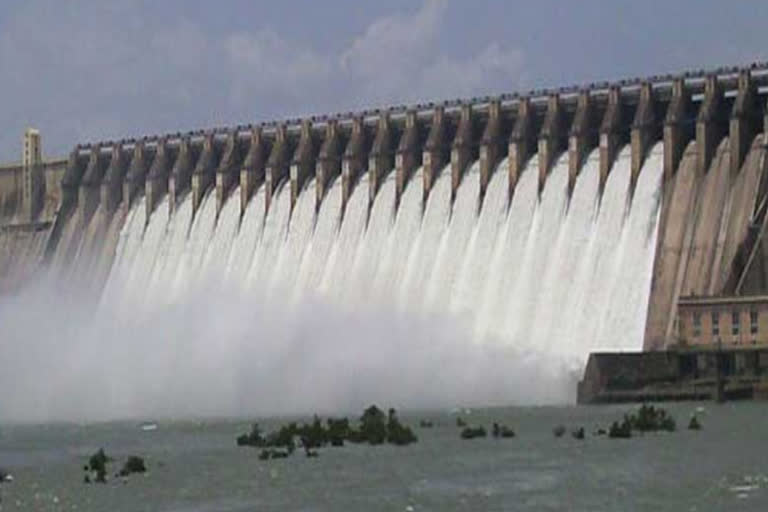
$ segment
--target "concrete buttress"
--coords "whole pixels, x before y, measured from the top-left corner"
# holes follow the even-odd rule
[[[365,126],[362,117],[353,119],[350,137],[344,152],[342,166],[342,209],[341,214],[343,215],[352,192],[359,178],[365,171],[367,163],[367,143],[368,139]]]
[[[460,117],[458,127],[451,148],[451,176],[452,180],[451,197],[451,201],[455,200],[457,190],[468,165],[476,159],[477,145],[475,138],[475,134],[473,113],[471,105],[462,105],[460,112]]]
[[[369,205],[373,203],[375,197],[379,189],[389,173],[394,169],[395,164],[394,160],[395,152],[392,143],[394,139],[393,128],[390,122],[389,114],[385,112],[380,115],[377,124],[376,134],[368,157],[369,181]]]
[[[338,122],[334,119],[328,121],[326,126],[325,135],[318,155],[315,169],[316,181],[316,211],[318,211],[322,202],[333,179],[340,175],[341,171],[341,155],[343,144]]]
[[[437,106],[434,110],[430,129],[423,150],[423,203],[426,203],[430,191],[443,167],[447,161],[448,153],[447,128],[447,120],[442,106]]]
[[[241,140],[235,130],[230,130],[227,136],[222,156],[216,172],[216,207],[217,215],[221,210],[231,191],[237,183],[245,149],[245,142]]]
[[[508,153],[509,176],[508,187],[510,201],[517,183],[528,161],[536,149],[535,135],[532,108],[528,97],[519,99],[515,124],[510,137]]]
[[[311,121],[306,119],[302,121],[299,142],[296,150],[291,161],[290,172],[291,200],[291,209],[292,211],[303,188],[307,181],[315,173],[315,145]]]
[[[290,141],[288,137],[285,124],[279,124],[276,129],[274,142],[266,165],[265,180],[265,210],[269,211],[270,204],[279,185],[285,179],[289,172],[290,146]]]
[[[395,159],[396,171],[396,205],[398,205],[401,197],[408,182],[415,171],[421,163],[421,152],[419,151],[420,141],[420,128],[415,111],[408,111],[405,117],[405,125],[398,146]]]
[[[498,99],[494,99],[489,103],[488,114],[488,119],[480,139],[479,155],[480,179],[480,198],[479,205],[481,205],[491,177],[495,169],[502,157],[502,135],[501,104]]]
[[[597,144],[598,135],[597,132],[597,124],[595,120],[595,111],[589,91],[581,91],[578,96],[575,116],[569,133],[568,150],[569,173],[568,186],[568,190],[569,198],[575,185],[576,178],[585,160],[589,153]]]
[[[241,215],[245,212],[248,202],[265,179],[266,163],[269,153],[269,146],[268,141],[263,135],[261,127],[254,127],[251,132],[249,148],[240,171],[240,209]]]

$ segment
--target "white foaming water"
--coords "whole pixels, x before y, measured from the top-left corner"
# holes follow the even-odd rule
[[[422,303],[425,310],[441,313],[448,310],[454,288],[454,284],[461,269],[465,254],[468,250],[477,219],[480,188],[479,163],[475,162],[466,172],[458,188],[448,226],[444,233],[437,252],[433,269],[426,284],[426,297]]]
[[[510,253],[517,256],[506,264],[515,264],[514,260],[521,261],[515,286],[510,289],[511,295],[505,300],[506,306],[504,329],[500,334],[516,345],[531,350],[543,350],[531,337],[534,327],[534,318],[543,293],[551,293],[546,289],[542,289],[542,276],[546,275],[551,267],[558,264],[556,242],[563,226],[567,203],[568,166],[567,156],[564,152],[553,167],[548,177],[540,200],[536,203],[528,233],[512,231],[508,234],[508,241],[515,249]],[[555,282],[550,286],[558,286]]]
[[[233,192],[217,217],[214,195],[207,194],[194,218],[189,195],[169,218],[166,198],[146,222],[143,199],[129,213],[118,243],[116,259],[102,295],[102,309],[117,305],[121,314],[152,315],[153,326],[162,324],[164,313],[178,321],[190,300],[204,312],[210,299],[229,300],[227,308],[244,310],[223,324],[204,330],[216,339],[214,355],[200,339],[189,352],[177,339],[164,356],[169,364],[182,355],[215,367],[225,393],[235,393],[239,385],[226,373],[229,366],[241,367],[240,352],[266,356],[253,364],[297,365],[316,374],[333,373],[333,381],[357,375],[350,367],[343,376],[325,350],[309,349],[319,341],[332,350],[334,338],[350,338],[339,345],[363,362],[367,374],[377,375],[378,351],[387,349],[385,332],[401,337],[394,346],[409,346],[408,366],[399,354],[387,353],[384,365],[404,365],[401,373],[439,371],[439,359],[431,351],[450,330],[450,337],[465,340],[455,355],[475,360],[485,350],[511,350],[520,364],[538,367],[535,357],[550,362],[543,366],[557,372],[580,366],[591,349],[641,348],[656,239],[662,159],[659,145],[646,160],[631,201],[629,197],[629,148],[622,149],[600,195],[597,153],[587,158],[569,198],[567,155],[560,156],[539,193],[537,156],[528,161],[508,202],[508,162],[502,161],[492,176],[480,209],[478,162],[468,168],[451,206],[450,169],[443,169],[424,206],[422,202],[423,172],[420,168],[410,180],[395,211],[395,172],[391,172],[368,209],[369,175],[361,176],[341,220],[341,181],[332,182],[316,216],[314,180],[305,187],[291,213],[289,184],[278,187],[266,215],[264,187],[258,189],[241,217],[238,191]],[[480,386],[485,373],[500,378],[510,372],[492,370],[489,359],[482,368],[467,368],[468,386]],[[252,303],[271,330],[262,333],[245,312]],[[338,323],[303,322],[319,311],[322,318],[338,316]],[[435,330],[416,324],[431,318],[451,327]],[[248,375],[263,370],[278,376],[283,372],[265,368],[247,371]],[[187,298],[200,296],[198,285],[207,286],[202,301]],[[347,327],[356,333],[345,337]],[[507,367],[502,357],[496,364]],[[247,343],[260,345],[255,351]]]
[[[160,296],[162,304],[169,304],[177,297],[180,289],[179,280],[181,279],[178,275],[186,246],[187,239],[193,218],[193,207],[191,194],[187,194],[185,198],[179,202],[176,210],[170,220],[168,228],[168,235],[170,239],[169,250],[165,260],[161,266],[163,271],[157,275],[158,280],[153,287]]]
[[[284,183],[279,186],[270,204],[270,208],[266,216],[261,239],[253,256],[248,278],[248,284],[247,288],[252,289],[267,282],[274,271],[277,264],[277,258],[282,246],[288,228],[291,206],[290,188],[288,183]]]
[[[100,304],[117,302],[124,292],[130,266],[134,259],[142,238],[145,219],[145,203],[143,198],[132,206],[126,217],[125,223],[120,233],[116,250],[114,261],[100,298]]]
[[[390,304],[396,302],[399,289],[404,277],[406,265],[421,227],[422,214],[423,180],[423,169],[419,168],[409,181],[401,197],[394,224],[390,232],[380,259],[373,287],[374,298],[379,301]]]
[[[288,226],[287,233],[280,246],[276,260],[265,260],[273,262],[268,265],[274,265],[273,273],[268,286],[269,291],[280,290],[284,293],[289,293],[295,284],[304,252],[307,248],[314,228],[316,198],[315,181],[313,178],[299,194],[293,211],[290,216],[290,222]]]
[[[534,157],[528,162],[517,182],[506,219],[506,224],[500,228],[489,264],[489,269],[477,315],[475,334],[475,340],[481,342],[489,337],[501,339],[505,339],[505,321],[508,314],[508,301],[515,296],[519,276],[528,270],[523,268],[523,259],[530,235],[534,212],[538,199],[538,158]]]
[[[508,197],[508,162],[505,158],[499,165],[492,177],[488,186],[479,217],[476,222],[457,278],[450,294],[451,302],[450,307],[453,312],[461,314],[471,314],[479,309],[477,305],[481,303],[485,287],[490,270],[494,249],[499,232],[503,226],[507,217]],[[463,183],[459,195],[464,188],[472,186]],[[455,215],[459,215],[458,208]]]
[[[370,214],[366,231],[361,240],[361,244],[356,254],[350,277],[352,284],[342,292],[342,303],[355,304],[368,301],[371,297],[373,287],[391,233],[395,212],[396,190],[396,179],[393,171],[382,184],[375,198]],[[352,209],[345,217],[344,224],[351,222],[349,218],[352,214]],[[364,212],[361,206],[358,211],[362,214]]]
[[[247,205],[238,229],[237,237],[233,242],[226,272],[226,284],[243,288],[247,287],[249,270],[253,261],[254,254],[259,243],[263,231],[266,211],[264,186],[262,185],[258,189]]]
[[[425,293],[429,282],[437,266],[436,262],[441,239],[448,226],[451,209],[451,169],[449,164],[441,171],[430,192],[424,211],[421,228],[417,233],[405,267],[406,271],[398,291],[398,301],[401,308],[406,311],[417,311],[421,310],[425,300]],[[395,241],[405,245],[405,241]]]
[[[150,286],[155,266],[163,263],[158,260],[161,247],[166,235],[166,230],[169,218],[167,203],[161,202],[158,209],[153,212],[144,230],[140,245],[134,256],[133,261],[129,262],[130,272],[122,298],[126,312],[138,308],[150,307],[149,301],[153,299],[148,296],[147,291]]]
[[[598,208],[597,217],[592,227],[589,242],[576,276],[574,286],[575,291],[570,301],[564,317],[565,321],[560,324],[561,330],[556,336],[564,336],[568,333],[581,333],[568,347],[575,354],[588,352],[593,347],[600,346],[596,339],[606,309],[611,308],[610,293],[615,277],[616,254],[620,247],[619,240],[625,222],[631,169],[630,151],[628,146],[621,150],[608,176]]]
[[[240,200],[240,188],[236,187],[230,194],[226,200],[219,214],[213,234],[202,263],[205,273],[204,278],[210,280],[220,280],[225,274],[228,264],[231,250],[238,231]]]
[[[656,243],[660,200],[660,188],[663,171],[663,153],[662,144],[658,143],[650,153],[639,175],[628,216],[624,223],[617,248],[613,267],[610,299],[603,311],[603,318],[600,324],[600,331],[594,342],[596,347],[606,349],[639,349],[637,340],[642,340],[645,326]]]
[[[568,304],[569,294],[573,291],[574,277],[582,257],[589,256],[587,248],[598,202],[599,176],[599,153],[596,148],[587,159],[577,179],[570,199],[565,217],[558,227],[555,241],[545,237],[539,238],[542,244],[553,243],[549,248],[549,261],[543,274],[538,277],[539,290],[534,291],[535,295],[536,305],[533,321],[526,336],[533,345],[545,350],[552,349],[563,350],[562,344],[552,340],[551,333],[556,323],[567,320],[566,308]]]
[[[304,253],[299,273],[297,286],[294,295],[296,301],[309,294],[316,294],[319,288],[329,259],[330,253],[337,237],[341,213],[342,195],[341,179],[337,178],[330,184],[326,196],[321,204],[316,223],[309,245]]]
[[[173,287],[173,294],[172,301],[179,302],[184,294],[198,283],[205,274],[202,268],[203,261],[209,242],[212,237],[216,220],[216,206],[215,195],[210,191],[203,198],[199,206],[199,210],[194,217],[179,263]],[[191,195],[185,201],[191,201]]]
[[[350,271],[354,266],[358,254],[362,246],[362,238],[364,234],[368,215],[369,181],[369,175],[365,172],[354,188],[347,204],[343,222],[335,239],[329,258],[328,264],[320,286],[321,293],[328,295],[330,300],[339,301],[344,297],[344,291],[354,282]]]

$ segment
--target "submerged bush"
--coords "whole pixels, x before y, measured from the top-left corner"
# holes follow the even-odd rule
[[[460,437],[463,439],[468,439],[483,438],[487,436],[487,432],[483,426],[476,427],[465,427],[461,432]]]
[[[125,463],[119,474],[122,476],[127,476],[134,473],[142,473],[146,472],[146,467],[144,461],[141,457],[135,456],[130,456]]]

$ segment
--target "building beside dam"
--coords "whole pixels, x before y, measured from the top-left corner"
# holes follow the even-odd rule
[[[16,290],[31,273],[46,272],[82,281],[97,293],[134,296],[138,304],[157,293],[165,304],[186,291],[185,281],[215,272],[253,287],[291,289],[293,294],[322,293],[345,301],[387,296],[405,308],[467,313],[478,336],[508,339],[522,347],[584,356],[596,349],[646,349],[719,344],[768,345],[768,282],[766,136],[768,129],[768,65],[756,64],[743,68],[725,68],[468,99],[78,144],[66,159],[46,160],[41,157],[39,133],[26,133],[23,163],[0,168],[0,289]]]

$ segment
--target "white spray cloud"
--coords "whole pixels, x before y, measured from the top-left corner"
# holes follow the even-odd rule
[[[370,403],[407,408],[447,408],[464,405],[565,403],[573,398],[576,373],[552,359],[491,345],[481,346],[469,344],[466,331],[454,317],[420,318],[408,317],[380,307],[350,312],[310,299],[291,309],[273,297],[268,301],[215,287],[194,289],[182,303],[143,313],[102,306],[98,311],[91,301],[78,299],[70,292],[61,296],[46,286],[34,286],[16,296],[0,299],[0,422],[80,421],[146,417],[246,416],[276,414],[353,412]]]

